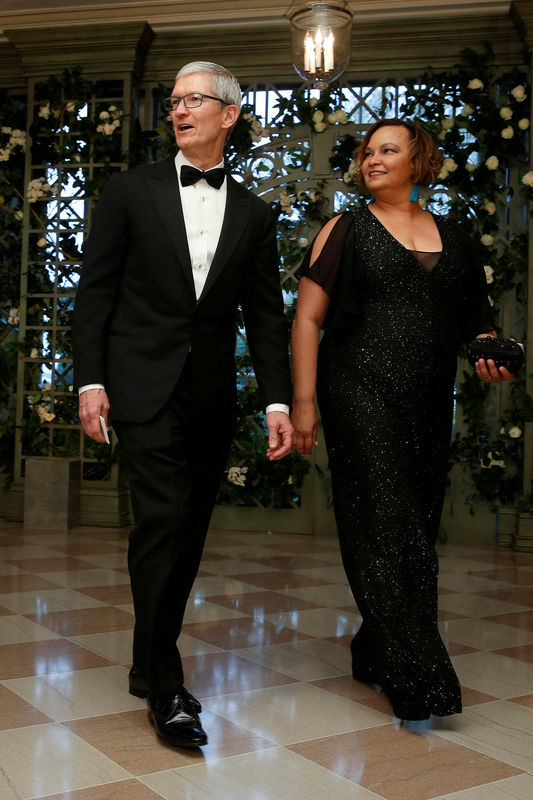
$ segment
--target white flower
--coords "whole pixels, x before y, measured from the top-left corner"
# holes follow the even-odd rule
[[[298,245],[300,248],[304,248],[308,247],[309,242],[307,238],[305,237],[300,237],[298,240]]]
[[[449,118],[441,118],[441,125],[443,129],[449,129],[453,128],[454,124],[455,124],[453,119]]]
[[[500,110],[500,115],[505,121],[510,120],[513,114],[513,112],[511,108],[507,106],[506,107],[502,107]]]
[[[454,172],[457,168],[457,164],[454,160],[453,158],[445,158],[443,164],[444,169],[448,171],[449,172]]]
[[[437,177],[437,178],[442,180],[443,179],[447,178],[449,175],[449,174],[448,170],[443,167],[442,167]]]
[[[39,352],[37,348],[32,348],[30,355],[30,358],[35,359],[39,358]]]
[[[0,148],[0,161],[8,161],[10,157],[11,153],[9,148],[2,149]]]
[[[516,426],[512,426],[508,432],[508,436],[511,438],[518,438],[522,435],[522,430],[518,427]]]
[[[237,486],[244,486],[246,481],[246,474],[248,470],[248,467],[229,467],[228,472],[227,481]]]
[[[461,112],[460,112],[462,116],[467,117],[471,115],[474,111],[475,110],[471,105],[467,104],[465,104],[461,110]]]
[[[30,181],[27,186],[26,195],[29,202],[32,203],[48,195],[52,191],[52,187],[41,177]]]
[[[248,112],[243,114],[243,118],[249,123],[250,127],[250,134],[252,141],[259,142],[263,134],[263,129],[261,124],[257,117],[252,113]],[[116,115],[115,118],[116,121]]]
[[[533,187],[533,171],[528,171],[522,178],[522,183],[523,183],[528,186]]]
[[[318,103],[318,99],[316,98],[311,98],[309,102],[309,103],[311,107],[315,107]]]
[[[40,247],[44,247],[47,243],[45,238],[43,237],[41,237],[37,242],[37,246]]]
[[[324,131],[327,127],[327,123],[323,122],[316,122],[315,124],[314,122],[314,127],[315,131],[320,132]]]
[[[505,468],[505,463],[503,459],[493,458],[493,456],[491,452],[490,452],[486,455],[489,459],[489,463],[488,467],[496,466],[501,468]]]
[[[320,110],[318,109],[313,112],[312,119],[313,123],[315,123],[322,122],[324,118],[324,113]]]
[[[39,417],[41,422],[50,422],[54,420],[56,415],[50,412],[48,406],[39,402],[34,408]]]
[[[114,105],[110,105],[108,108],[109,112],[113,112],[117,111],[117,107]]]
[[[485,199],[483,203],[483,207],[486,212],[490,215],[494,214],[496,210],[496,206],[495,203],[487,199]]]
[[[518,121],[518,128],[522,130],[527,130],[529,127],[530,123],[528,118],[523,118]]]
[[[512,89],[511,93],[516,101],[521,102],[526,99],[527,95],[525,92],[525,87],[522,85],[517,85]]]
[[[19,129],[14,129],[11,133],[8,147],[13,148],[18,146],[24,148],[26,143],[26,136],[25,132]]]
[[[15,326],[19,324],[19,312],[18,308],[16,308],[12,307],[9,311],[7,321],[9,325],[11,325]]]
[[[102,123],[97,126],[96,130],[98,133],[102,133],[109,136],[113,134],[116,128],[120,126],[120,120],[115,120],[109,123],[107,122]]]
[[[337,109],[337,110],[333,112],[328,114],[327,119],[330,124],[339,123],[347,123],[347,115],[345,111],[341,109]]]
[[[509,139],[513,137],[514,135],[514,130],[512,126],[508,126],[501,130],[501,136],[505,139]]]
[[[12,128],[7,126],[3,126],[0,128],[0,132],[6,134],[10,134],[12,130]]]
[[[483,89],[484,85],[484,84],[480,79],[476,78],[469,80],[468,86],[467,88],[474,90],[478,90]]]
[[[483,245],[488,247],[493,245],[494,243],[494,237],[489,234],[483,234],[480,240]]]
[[[103,120],[108,120],[110,117],[110,115],[108,111],[107,111],[104,110],[99,113],[99,119]]]
[[[50,107],[49,102],[46,102],[46,104],[40,106],[39,109],[38,113],[38,117],[45,119],[48,119],[50,115]]]
[[[486,167],[490,170],[494,170],[498,168],[499,164],[499,160],[497,156],[493,155],[487,158],[485,162]]]
[[[437,137],[440,141],[444,141],[449,131],[445,129],[444,129],[440,131]]]
[[[315,202],[316,202],[319,196],[319,192],[318,194],[315,190],[310,190],[309,195],[310,202],[314,203]]]
[[[348,184],[353,182],[358,177],[359,173],[359,165],[356,160],[352,159],[349,166],[347,171],[343,174],[343,178],[344,182]]]
[[[20,210],[18,210],[14,212],[14,216],[16,220],[21,221],[23,218],[23,212]]]
[[[486,457],[490,460],[489,461],[488,467],[497,466],[503,468],[505,468],[505,462],[500,458],[495,458],[492,453],[493,452],[488,452]]]
[[[288,193],[284,191],[281,191],[279,197],[281,208],[284,213],[292,213],[292,202],[294,198],[288,195]]]
[[[465,164],[465,168],[468,172],[472,173],[475,171],[476,167],[476,165],[470,162],[466,162]]]
[[[486,277],[486,281],[488,285],[494,282],[493,273],[494,275],[494,270],[491,266],[487,265],[484,265],[484,269]]]

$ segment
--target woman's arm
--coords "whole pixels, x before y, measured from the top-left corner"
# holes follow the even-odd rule
[[[321,328],[329,306],[329,298],[322,288],[305,276],[300,282],[297,309],[292,329],[293,403],[291,419],[294,428],[293,445],[302,455],[310,455],[312,446],[317,444],[318,419],[315,408],[314,401],[316,386],[318,349]]]
[[[318,419],[314,402],[316,387],[318,350],[321,329],[330,305],[330,298],[323,288],[308,277],[302,277],[299,286],[296,315],[293,323],[291,344],[293,375],[293,404],[291,419],[294,428],[293,445],[302,455],[311,455],[312,446],[317,444]],[[319,234],[314,244],[311,259],[311,270],[338,218],[337,216],[327,223]]]

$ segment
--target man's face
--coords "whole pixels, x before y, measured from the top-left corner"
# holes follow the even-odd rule
[[[203,162],[216,159],[215,163],[221,160],[223,148],[228,131],[232,126],[238,113],[235,105],[226,105],[216,100],[205,98],[200,106],[189,110],[182,101],[176,110],[171,112],[171,117],[177,144],[187,158],[192,161],[199,160]],[[172,97],[181,96],[196,92],[216,96],[211,85],[211,77],[208,73],[200,72],[190,74],[182,77],[177,80],[172,93]]]

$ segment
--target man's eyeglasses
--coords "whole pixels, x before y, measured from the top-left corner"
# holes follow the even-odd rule
[[[226,105],[231,104],[218,97],[196,92],[181,96],[172,96],[163,100],[163,107],[169,112],[177,110],[181,102],[183,101],[185,107],[189,109],[200,107],[205,99],[211,99],[216,100]]]

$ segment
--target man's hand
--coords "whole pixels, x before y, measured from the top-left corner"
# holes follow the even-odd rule
[[[266,414],[266,422],[269,434],[269,447],[267,451],[267,456],[269,460],[278,460],[282,458],[291,451],[292,443],[292,435],[293,429],[288,415],[281,411],[271,411]]]
[[[102,389],[90,389],[83,392],[79,397],[79,416],[84,430],[87,435],[96,441],[101,443],[105,443],[105,439],[101,428],[100,419],[102,415],[107,427],[107,422],[110,405],[106,392]]]

